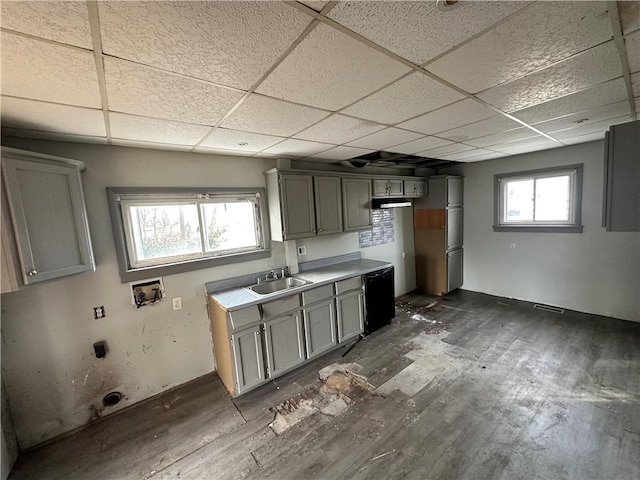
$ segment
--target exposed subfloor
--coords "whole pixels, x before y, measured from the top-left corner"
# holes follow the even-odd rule
[[[10,478],[67,479],[171,479],[175,478],[220,479],[382,478],[458,479],[640,479],[640,324],[573,312],[555,313],[534,309],[532,304],[459,290],[439,300],[415,293],[398,298],[394,322],[356,344],[345,357],[343,347],[233,401],[214,374],[95,423],[86,429],[21,456]],[[336,362],[354,362],[363,368],[358,372],[375,388],[353,401],[346,397],[346,408],[315,411],[277,436],[269,425],[275,417],[270,409],[282,404],[295,410],[298,399],[317,389],[319,369]]]

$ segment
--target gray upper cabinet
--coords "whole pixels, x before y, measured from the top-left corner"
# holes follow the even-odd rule
[[[312,176],[306,175],[288,175],[284,174],[279,176],[282,220],[283,226],[282,232],[285,240],[304,238],[315,235],[316,231],[314,209],[313,182]]]
[[[373,197],[383,197],[394,196],[398,197],[403,195],[403,180],[379,179],[373,179]]]
[[[640,120],[632,122],[613,126],[606,135],[605,148],[604,192],[603,213],[603,225],[607,231],[632,232],[640,231],[640,195],[638,187],[640,183]]]
[[[317,235],[323,235],[339,233],[343,231],[342,220],[342,209],[341,186],[339,177],[327,177],[313,176],[314,185],[315,207]]]
[[[424,197],[427,193],[427,184],[426,180],[404,180],[404,197]]]
[[[3,148],[2,174],[7,197],[22,278],[24,285],[88,271],[94,271],[95,267],[81,182],[80,169],[84,166],[81,162],[7,148]]]
[[[344,231],[354,231],[368,229],[372,228],[371,192],[372,190],[370,179],[348,178],[342,178],[343,198],[343,209]]]

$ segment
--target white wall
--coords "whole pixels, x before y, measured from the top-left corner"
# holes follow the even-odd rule
[[[640,233],[606,232],[601,226],[603,183],[603,143],[601,141],[482,162],[466,164],[454,171],[465,176],[464,265],[464,289],[548,304],[584,312],[630,320],[640,321]],[[584,163],[582,221],[584,228],[583,234],[493,232],[494,193],[493,184],[495,174],[577,163]],[[510,250],[510,243],[516,243],[516,250]]]
[[[4,145],[82,160],[86,165],[83,180],[97,271],[36,285],[2,296],[3,373],[21,448],[26,448],[85,424],[96,412],[105,415],[212,371],[214,363],[204,295],[204,283],[265,270],[286,264],[283,243],[272,242],[272,258],[163,277],[168,299],[156,305],[137,309],[130,305],[128,285],[120,283],[105,188],[109,186],[156,186],[265,187],[264,171],[275,166],[275,161],[243,157],[230,157],[107,146],[3,138]],[[411,209],[402,209],[402,214],[396,214],[396,243],[361,250],[364,257],[390,261],[396,266],[396,295],[415,289],[415,279]],[[346,234],[299,242],[308,246],[308,255],[299,261],[328,257],[358,251],[358,234]],[[101,398],[112,390],[121,391],[126,397],[118,406],[102,412]],[[105,339],[110,350],[103,360],[95,359],[92,344]],[[106,318],[94,321],[92,307],[105,305]],[[183,310],[173,311],[170,298],[182,296]]]

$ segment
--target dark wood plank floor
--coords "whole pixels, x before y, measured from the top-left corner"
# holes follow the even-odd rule
[[[382,478],[459,479],[640,479],[640,324],[566,311],[561,314],[534,309],[532,304],[458,290],[429,307],[435,299],[415,293],[397,299],[397,315],[392,324],[364,339],[343,358],[344,348],[331,353],[232,402],[216,376],[209,376],[100,421],[79,432],[21,456],[10,479],[127,479],[172,479],[176,478],[219,479]],[[270,408],[301,393],[318,381],[317,370],[335,362],[355,362],[376,390],[337,415],[314,413],[278,436],[268,426],[274,418]]]

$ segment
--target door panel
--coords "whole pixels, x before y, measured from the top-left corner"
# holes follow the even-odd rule
[[[315,207],[317,226],[317,235],[335,234],[342,231],[342,203],[340,181],[340,177],[314,177]]]
[[[463,285],[463,249],[461,248],[447,253],[447,293]]]
[[[313,358],[332,348],[337,342],[335,315],[334,314],[334,304],[332,299],[328,301],[305,309],[304,314],[305,334],[308,358]]]
[[[448,208],[446,211],[447,219],[446,223],[447,235],[447,250],[459,248],[463,245],[463,208]]]
[[[336,298],[338,327],[338,339],[339,343],[349,339],[354,338],[364,331],[363,312],[363,296],[360,290],[340,296]]]
[[[283,212],[283,221],[287,239],[303,238],[315,235],[315,218],[313,194],[312,177],[308,175],[280,175]]]
[[[265,378],[264,371],[262,342],[260,331],[260,325],[233,335],[232,336],[232,341],[234,353],[237,387],[237,395],[252,387],[264,382]]]
[[[301,319],[299,313],[276,318],[265,323],[265,336],[267,352],[268,370],[269,376],[272,378],[278,375],[304,361],[304,349]]]

